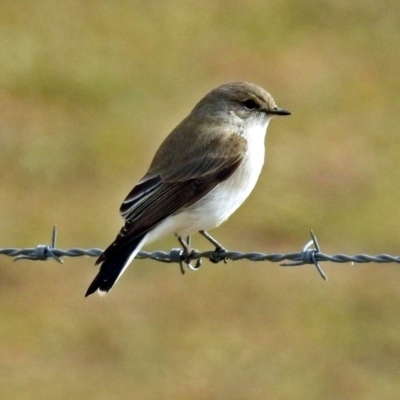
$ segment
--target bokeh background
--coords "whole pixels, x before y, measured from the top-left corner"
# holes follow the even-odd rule
[[[134,183],[144,174],[159,143],[207,91],[229,80],[252,81],[270,90],[279,105],[292,111],[293,116],[272,121],[267,138],[267,162],[256,190],[230,221],[212,233],[230,250],[270,252],[298,252],[309,239],[309,229],[314,228],[324,253],[399,254],[400,52],[400,4],[397,0],[215,1],[44,1],[4,0],[0,2],[0,247],[29,247],[49,243],[53,224],[59,228],[58,247],[107,247],[121,226],[118,207]],[[97,270],[93,258],[65,259],[65,263],[23,261],[15,262],[0,255],[0,386],[2,399],[392,399],[400,394],[400,267],[396,265],[323,264],[330,281],[324,283],[311,265],[287,270],[275,264],[244,261],[215,266],[205,261],[200,271],[181,276],[177,266],[136,260],[107,297],[82,297]],[[153,244],[148,250],[176,248],[174,237]],[[196,249],[211,249],[203,238],[193,237]]]

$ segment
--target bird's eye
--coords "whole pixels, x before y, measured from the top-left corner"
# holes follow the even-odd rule
[[[254,110],[259,108],[258,104],[252,99],[249,99],[242,102],[243,106],[244,105],[246,109],[250,110]]]

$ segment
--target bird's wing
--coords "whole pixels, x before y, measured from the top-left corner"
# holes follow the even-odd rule
[[[128,226],[129,233],[135,236],[149,230],[168,216],[182,208],[188,207],[203,197],[217,185],[231,176],[241,163],[246,149],[246,140],[236,135],[225,135],[213,139],[206,145],[201,154],[170,163],[170,165],[164,165],[161,171],[151,167],[149,172],[132,190],[121,205],[120,211]],[[157,156],[162,158],[162,153]],[[186,156],[189,153],[185,151]]]

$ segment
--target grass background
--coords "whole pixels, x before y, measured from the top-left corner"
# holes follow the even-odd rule
[[[52,224],[58,224],[60,247],[106,247],[121,226],[117,208],[134,183],[144,174],[156,149],[166,135],[208,90],[230,80],[248,80],[267,88],[280,106],[292,110],[293,116],[271,122],[267,140],[267,163],[255,192],[229,222],[212,233],[231,250],[271,252],[297,252],[308,239],[308,228],[314,228],[324,252],[399,254],[399,174],[400,2],[393,0],[349,0],[211,1],[44,1],[3,0],[0,4],[0,247],[30,247],[49,242]],[[396,399],[400,390],[400,313],[399,267],[395,265],[323,265],[330,281],[325,284],[311,266],[285,270],[274,264],[243,261],[215,266],[205,262],[201,271],[180,276],[177,267],[136,260],[109,296],[84,299],[83,294],[97,270],[91,258],[66,259],[64,267],[52,262],[13,261],[3,255],[0,259],[0,383],[2,399],[330,399]],[[166,250],[177,245],[172,236],[148,248]],[[203,239],[194,237],[195,248],[208,249]]]

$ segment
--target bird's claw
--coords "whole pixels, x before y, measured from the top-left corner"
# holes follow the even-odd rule
[[[183,276],[185,272],[183,264],[184,262],[190,270],[195,271],[199,269],[202,264],[202,262],[201,258],[197,259],[195,265],[191,265],[192,255],[196,250],[195,250],[188,244],[189,240],[189,238],[188,237],[188,242],[186,242],[180,237],[177,238],[182,246],[181,259],[179,263],[180,267],[180,270]]]
[[[226,264],[227,262],[227,258],[222,254],[226,253],[227,250],[225,248],[221,247],[216,247],[215,251],[210,255],[209,259],[211,262],[216,264],[222,261]]]
[[[185,270],[183,264],[185,263],[188,268],[193,271],[195,271],[199,269],[202,264],[202,260],[200,258],[196,260],[195,266],[191,264],[191,257],[192,253],[196,250],[190,249],[190,252],[187,252],[186,249],[183,249],[181,255],[181,261],[179,262],[180,268],[180,270],[183,276],[185,274]]]

